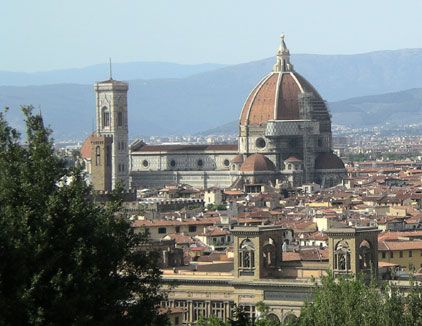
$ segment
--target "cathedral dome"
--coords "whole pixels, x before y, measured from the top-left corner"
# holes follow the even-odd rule
[[[320,153],[315,160],[315,168],[316,170],[337,169],[345,169],[345,167],[343,161],[336,155],[332,153]]]
[[[242,172],[257,172],[270,171],[274,171],[277,169],[276,168],[273,162],[264,155],[260,154],[253,154],[245,159],[244,163],[241,165],[240,170]]]
[[[265,76],[252,91],[246,100],[241,113],[240,122],[240,126],[253,125],[260,125],[265,123],[269,120],[300,120],[305,118],[300,108],[300,95],[306,95],[311,96],[310,100],[313,107],[310,118],[314,118],[317,120],[330,120],[329,113],[324,101],[312,85],[304,78],[294,70],[290,60],[290,54],[284,41],[284,36],[282,36],[280,47],[277,52],[277,60],[272,72]]]

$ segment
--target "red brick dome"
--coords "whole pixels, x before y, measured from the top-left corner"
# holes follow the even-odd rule
[[[299,95],[306,93],[313,93],[313,103],[318,103],[318,108],[313,116],[318,120],[325,120],[330,119],[325,103],[319,94],[309,82],[299,74],[293,70],[293,67],[290,63],[290,54],[284,42],[284,37],[282,37],[282,42],[277,54],[277,62],[272,72],[265,76],[251,92],[245,102],[240,117],[240,125],[259,125],[265,123],[269,120],[294,120],[303,119],[299,107]]]
[[[270,171],[274,171],[277,169],[276,168],[273,162],[264,155],[260,154],[253,154],[245,159],[244,163],[241,165],[240,170],[242,172],[257,172]]]

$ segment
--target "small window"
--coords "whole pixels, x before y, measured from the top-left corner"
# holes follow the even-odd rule
[[[411,250],[409,250],[409,258],[411,258],[413,253],[413,251]]]
[[[166,232],[166,228],[165,227],[162,227],[158,228],[158,233],[161,234],[165,234]]]
[[[143,160],[142,164],[144,167],[148,167],[149,166],[149,162],[147,160]]]
[[[394,258],[394,254],[391,250],[390,253],[390,258]]]
[[[197,165],[200,167],[204,166],[203,165],[203,161],[204,160],[200,159],[197,161]]]
[[[230,163],[231,162],[227,159],[225,159],[223,163],[224,165],[224,166],[228,167]]]
[[[100,151],[100,146],[96,146],[96,150],[95,163],[96,161],[95,165],[98,166],[100,165],[100,160],[101,156]]]
[[[180,226],[176,226],[175,228],[175,232],[178,233],[180,233]]]
[[[403,251],[400,251],[399,253],[399,257],[402,258],[403,258]]]
[[[173,167],[177,166],[176,165],[176,161],[175,160],[171,160],[170,162],[170,166]]]
[[[196,232],[197,228],[195,225],[190,225],[189,228],[189,232]]]
[[[386,252],[382,252],[382,258],[386,258]]]

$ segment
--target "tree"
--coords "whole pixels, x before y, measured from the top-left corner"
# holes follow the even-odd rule
[[[208,318],[201,316],[198,321],[197,324],[197,326],[229,326],[229,323],[221,320],[215,316],[211,316]]]
[[[114,202],[102,207],[96,205],[90,189],[86,184],[80,168],[66,169],[54,153],[50,130],[44,127],[42,117],[30,108],[23,108],[26,125],[26,139],[23,145],[19,133],[7,123],[4,114],[0,114],[0,325],[18,324],[51,325],[137,324],[149,325],[165,323],[165,316],[159,316],[156,307],[164,297],[160,287],[160,271],[157,265],[157,254],[143,252],[137,248],[148,240],[145,234],[135,234],[128,219],[119,209],[119,202]]]
[[[422,325],[422,303],[421,286],[413,283],[410,294],[407,296],[393,285],[387,284],[378,285],[372,281],[368,286],[360,275],[356,278],[346,277],[341,277],[335,278],[331,273],[321,279],[321,284],[317,285],[312,302],[306,303],[302,310],[297,325],[363,325],[374,326],[378,325],[382,326],[389,325]]]

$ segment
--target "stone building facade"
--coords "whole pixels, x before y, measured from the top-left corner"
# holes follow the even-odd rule
[[[293,253],[283,252],[283,244],[287,239],[289,230],[273,225],[251,227],[234,227],[231,232],[234,239],[234,258],[232,263],[217,263],[205,265],[203,269],[189,270],[163,270],[163,279],[166,284],[178,284],[169,289],[168,301],[163,304],[169,307],[185,308],[183,323],[189,325],[194,324],[201,315],[206,317],[213,315],[225,320],[232,317],[232,309],[234,305],[241,306],[252,318],[256,317],[255,303],[262,301],[269,306],[271,318],[280,321],[296,318],[305,302],[312,299],[315,283],[330,268],[337,274],[346,274],[355,275],[360,271],[377,276],[378,266],[376,240],[378,230],[373,227],[332,229],[329,233],[329,239],[328,258],[318,257],[314,260],[300,261],[291,261],[287,257]],[[340,263],[340,251],[342,245],[349,260],[345,257],[345,263]]]
[[[140,189],[145,188],[162,187],[167,184],[182,183],[200,188],[221,187],[243,187],[247,184],[258,182],[283,187],[297,187],[303,184],[315,182],[324,187],[330,187],[340,183],[346,173],[343,162],[332,152],[331,129],[331,118],[326,104],[313,86],[294,70],[290,60],[290,53],[286,46],[283,35],[276,57],[276,62],[271,73],[265,76],[251,92],[247,98],[240,114],[238,145],[149,145],[140,140],[135,141],[128,148],[127,109],[127,96],[128,84],[111,79],[107,81],[95,84],[96,98],[97,128],[94,136],[103,136],[112,137],[112,144],[110,150],[104,150],[111,155],[110,171],[112,189],[119,182]],[[84,158],[91,163],[91,172],[93,176],[94,188],[101,190],[102,186],[95,186],[96,180],[105,178],[108,171],[94,167],[91,150],[84,150],[88,153]],[[271,169],[252,170],[244,165],[262,167],[256,162],[251,165],[251,160],[262,161],[263,159],[271,161]],[[89,138],[84,146],[92,146]]]

